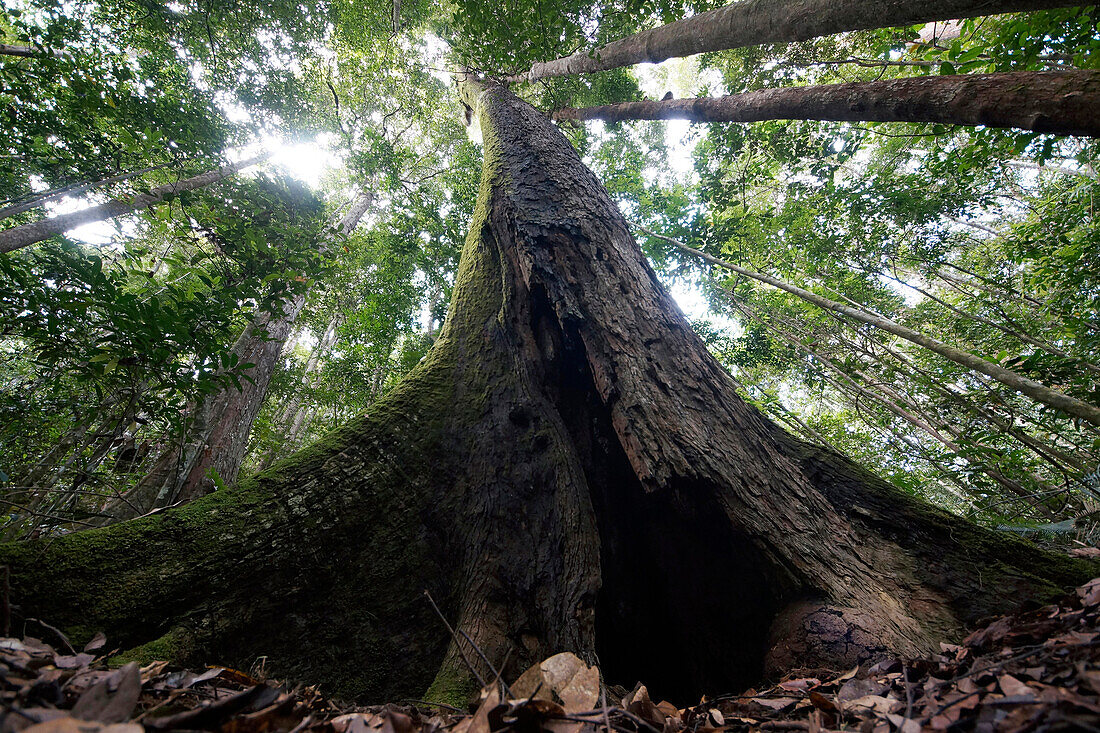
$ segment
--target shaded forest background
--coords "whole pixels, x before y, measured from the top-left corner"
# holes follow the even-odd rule
[[[466,128],[449,74],[468,67],[500,75],[721,4],[653,1],[482,4],[380,3],[209,3],[6,3],[0,21],[0,215],[4,228],[157,189],[259,154],[274,157],[99,228],[78,230],[0,256],[0,533],[9,540],[83,528],[186,501],[267,466],[363,411],[421,360],[446,317],[460,249],[473,208],[482,153]],[[1037,402],[990,378],[884,331],[700,258],[678,244],[912,329],[1093,405],[1100,404],[1100,240],[1094,211],[1099,180],[1095,139],[935,124],[775,121],[747,124],[642,122],[561,124],[640,235],[654,268],[688,308],[695,328],[761,411],[806,440],[835,447],[909,492],[978,522],[1051,542],[1093,544],[1100,535],[1100,426]],[[544,111],[649,98],[713,96],[780,87],[925,76],[1100,68],[1095,9],[1083,7],[848,33],[810,41],[716,52],[663,64],[522,84],[523,95]],[[233,466],[205,465],[200,457],[232,443]],[[301,176],[319,158],[330,160],[323,177]]]

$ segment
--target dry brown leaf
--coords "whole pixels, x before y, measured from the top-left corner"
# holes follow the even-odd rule
[[[658,729],[662,729],[665,721],[665,716],[650,699],[647,688],[641,684],[631,696],[631,701],[627,707],[627,711],[635,715]]]
[[[598,668],[589,666],[573,654],[566,652],[551,657],[525,671],[511,688],[513,697],[517,699],[529,698],[533,695],[539,699],[560,701],[568,714],[594,709],[599,700],[600,680]]]
[[[678,723],[683,719],[677,706],[666,700],[657,703],[657,707],[666,717],[675,721]]]
[[[336,717],[328,722],[336,733],[367,733],[368,729],[367,720],[370,716],[359,713],[351,713]]]
[[[846,710],[863,711],[870,711],[880,715],[885,715],[894,711],[903,704],[899,701],[876,695],[867,695],[845,702],[844,706]]]
[[[1023,682],[1009,674],[1000,675],[999,684],[1002,691],[1006,696],[1028,696],[1034,698],[1035,692]]]
[[[140,695],[142,685],[138,663],[130,662],[84,692],[73,707],[72,715],[76,718],[110,724],[123,722],[129,718]]]
[[[859,666],[857,665],[847,672],[827,682],[826,684],[830,685],[844,682],[855,677],[859,670]]]
[[[103,632],[97,632],[89,642],[85,646],[83,650],[85,652],[94,652],[103,648],[106,644],[106,638]]]
[[[454,733],[490,733],[489,713],[497,707],[501,701],[499,690],[495,684],[482,690],[481,697],[481,702],[474,715],[463,720],[454,728]]]
[[[758,697],[750,699],[756,703],[773,710],[781,710],[790,706],[798,702],[797,698],[762,698]]]
[[[921,729],[920,723],[916,720],[910,719],[900,715],[889,713],[885,716],[895,727],[901,733],[920,733]]]
[[[809,701],[817,708],[828,713],[834,713],[838,712],[838,708],[835,702],[827,696],[812,690],[809,694]]]
[[[535,699],[553,701],[553,693],[545,682],[540,664],[536,664],[526,670],[509,688],[514,699],[527,699],[533,696]]]
[[[1076,589],[1077,594],[1086,608],[1100,604],[1100,578],[1095,578]]]
[[[111,724],[105,725],[95,722],[81,720],[71,717],[59,717],[24,729],[22,733],[144,733],[143,727],[139,724]]]
[[[589,666],[582,660],[571,653],[566,652],[551,657],[543,661],[540,666],[544,677],[562,702],[567,713],[574,713],[593,709],[599,701],[600,677],[598,668]]]
[[[42,723],[58,718],[68,717],[66,711],[49,708],[23,708],[18,714],[1,716],[2,726],[0,726],[0,733],[17,733],[37,724]]]

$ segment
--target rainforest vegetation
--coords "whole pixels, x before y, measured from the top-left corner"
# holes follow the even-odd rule
[[[501,3],[412,0],[75,0],[4,0],[0,24],[0,544],[15,613],[48,620],[79,640],[101,630],[137,658],[239,661],[265,655],[276,670],[361,698],[424,694],[461,701],[491,662],[513,673],[562,650],[596,659],[611,680],[648,679],[684,695],[735,688],[799,665],[849,665],[889,653],[923,653],[975,621],[1088,580],[1092,567],[1064,551],[1100,543],[1100,13],[1054,1],[516,0]],[[441,628],[425,589],[465,637]],[[635,642],[657,633],[669,643],[659,656]],[[845,632],[821,634],[823,618]]]

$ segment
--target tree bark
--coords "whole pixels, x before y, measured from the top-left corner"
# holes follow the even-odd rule
[[[236,482],[246,450],[252,424],[262,404],[284,344],[304,303],[304,296],[297,296],[283,306],[282,315],[261,314],[246,328],[232,348],[240,363],[255,364],[247,372],[248,379],[241,379],[241,390],[231,386],[188,406],[189,418],[184,427],[182,440],[171,440],[139,483],[105,508],[102,524],[133,518],[162,507],[186,503],[213,491],[221,485],[230,486]]]
[[[757,681],[765,669],[823,662],[848,664],[886,652],[924,652],[980,616],[1013,608],[1024,598],[1049,595],[1090,575],[1093,567],[1006,539],[918,503],[829,450],[800,443],[738,398],[730,375],[716,362],[662,288],[612,200],[567,141],[544,116],[503,90],[466,81],[462,95],[481,120],[486,154],[479,199],[445,324],[434,347],[410,375],[360,417],[321,442],[237,487],[150,517],[36,543],[0,547],[0,561],[12,566],[12,597],[24,612],[69,627],[101,628],[123,646],[163,637],[145,651],[249,663],[262,654],[276,674],[322,683],[335,693],[377,700],[420,693],[430,681],[429,699],[461,701],[471,686],[459,653],[421,594],[428,589],[450,619],[511,677],[536,660],[567,649],[600,663],[609,681],[647,680],[659,695],[687,700]]]
[[[40,49],[33,46],[17,44],[0,44],[0,55],[30,58],[42,56],[60,56],[64,53],[55,49]]]
[[[848,31],[872,29],[1013,12],[1022,12],[1073,6],[1062,0],[1004,0],[993,3],[981,0],[927,0],[923,2],[899,0],[742,0],[734,3],[615,41],[591,51],[585,50],[551,61],[535,63],[526,73],[508,77],[508,82],[535,81],[545,78],[606,70],[645,62],[656,63],[670,58],[748,46],[799,41]]]
[[[155,170],[167,167],[168,163],[159,164],[95,181],[71,184],[30,196],[25,200],[17,202],[0,209],[0,219],[5,219],[44,206],[47,202],[64,197],[72,197],[87,191],[114,183],[122,182]]]
[[[142,210],[180,193],[205,187],[231,176],[243,169],[262,162],[272,155],[268,152],[186,179],[156,187],[147,193],[138,194],[132,197],[116,199],[106,203],[0,231],[0,253],[7,253],[34,244],[82,225],[97,222]]]
[[[286,342],[305,303],[306,295],[302,293],[285,303],[279,315],[264,313],[257,316],[238,338],[232,349],[240,364],[254,364],[247,372],[248,380],[241,380],[241,389],[227,388],[187,407],[192,419],[184,428],[184,439],[171,441],[149,471],[137,485],[106,507],[102,524],[133,518],[158,508],[187,503],[218,488],[236,483],[246,453],[252,426],[267,394],[270,382]],[[345,236],[352,231],[373,202],[373,194],[365,194],[358,197],[338,224],[338,231]],[[325,254],[329,248],[327,241],[317,246]]]
[[[1071,71],[1067,72],[1034,72],[916,77],[880,81],[769,89],[715,98],[652,100],[579,108],[563,108],[552,113],[555,120],[601,120],[605,121],[679,119],[695,122],[750,122],[779,119],[882,122],[911,122],[1027,129],[1035,132],[1100,137],[1100,71]]]

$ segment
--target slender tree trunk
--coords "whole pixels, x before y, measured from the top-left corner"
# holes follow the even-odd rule
[[[1040,338],[1025,333],[1021,325],[1007,318],[1010,325],[999,323],[980,315],[966,311],[925,289],[897,276],[869,267],[856,266],[864,272],[888,279],[925,297],[962,318],[990,327],[1020,342],[1034,346],[1052,355],[1071,360],[1081,367],[1095,373],[1100,373],[1100,367],[1070,353]]]
[[[610,682],[651,681],[656,694],[683,700],[757,681],[764,669],[866,660],[889,652],[926,652],[973,620],[1055,592],[1092,574],[1092,565],[1047,554],[924,506],[829,450],[799,442],[737,397],[733,381],[686,322],[653,273],[617,207],[568,142],[543,115],[499,88],[483,88],[467,80],[461,92],[481,121],[486,154],[479,200],[458,273],[449,315],[434,347],[410,375],[360,417],[315,446],[234,488],[150,517],[36,543],[0,546],[0,561],[12,568],[12,598],[23,612],[61,624],[103,629],[122,646],[162,637],[149,653],[247,660],[264,653],[277,674],[315,681],[340,694],[379,699],[419,694],[431,682],[428,699],[462,701],[472,685],[459,654],[422,595],[428,589],[450,619],[510,678],[533,661],[564,650],[595,658]]]
[[[846,31],[873,29],[1012,12],[1022,12],[1072,6],[1071,2],[1055,0],[1004,0],[997,2],[977,0],[827,0],[743,0],[615,41],[591,51],[586,49],[556,60],[535,63],[528,72],[507,78],[509,82],[534,81],[545,78],[606,70],[641,63],[656,63],[670,58],[748,46],[799,41]]]
[[[684,251],[695,255],[710,263],[783,290],[821,308],[836,312],[875,327],[923,347],[947,359],[974,371],[987,375],[1008,387],[1051,407],[1100,426],[1100,408],[1050,388],[1036,381],[888,319],[859,308],[850,307],[764,274],[754,272],[688,247],[677,241],[642,228],[645,233],[671,243]]]
[[[14,227],[0,231],[0,253],[10,252],[36,243],[83,225],[113,218],[148,208],[182,192],[199,189],[225,179],[246,168],[270,158],[271,153],[264,153],[210,172],[153,188],[150,192],[116,200],[70,213]]]
[[[0,44],[0,55],[30,58],[44,56],[60,56],[63,52],[53,49],[40,49],[33,46],[16,44]]]
[[[1061,472],[1072,471],[1085,472],[1087,467],[1081,460],[1038,438],[1031,435],[1013,423],[979,406],[950,387],[939,382],[935,376],[915,364],[906,356],[886,345],[882,345],[885,351],[913,373],[926,379],[927,386],[934,391],[972,415],[990,423],[1002,433],[1010,436],[1029,448],[1037,456]],[[865,346],[838,336],[839,340],[853,350],[881,363],[881,357]],[[836,314],[831,314],[838,324],[851,330],[857,337],[861,334],[853,325]]]
[[[1100,71],[1071,71],[1067,72],[1029,72],[915,77],[880,81],[769,89],[715,98],[653,100],[604,105],[578,109],[564,108],[552,113],[555,120],[600,120],[604,121],[682,119],[694,122],[750,122],[779,119],[935,123],[1033,130],[1037,132],[1095,137],[1100,135]]]
[[[780,339],[810,356],[838,375],[839,379],[835,379],[821,371],[821,376],[842,394],[852,395],[855,402],[861,396],[878,404],[891,413],[933,438],[954,454],[964,455],[966,451],[955,441],[962,435],[957,430],[931,417],[918,405],[883,382],[873,379],[858,369],[852,373],[829,358],[811,348],[795,335],[776,326],[730,292],[726,291],[743,314],[775,333]],[[1030,490],[985,461],[970,461],[975,467],[1009,492],[1023,500],[1045,517],[1054,518],[1054,512],[1036,497],[1036,492]],[[985,453],[995,455],[1000,452],[976,442],[975,447],[982,449]]]
[[[74,196],[90,190],[115,183],[122,182],[146,173],[161,169],[168,166],[167,162],[160,165],[148,167],[106,178],[101,180],[63,186],[53,190],[46,191],[0,209],[0,219],[5,219],[44,206],[47,202],[67,196]]]
[[[283,437],[282,444],[272,447],[260,462],[261,468],[265,468],[271,464],[281,452],[285,454],[298,446],[299,434],[308,413],[309,409],[303,402],[306,389],[313,385],[314,374],[319,368],[322,358],[328,355],[336,341],[338,329],[342,321],[342,316],[338,313],[329,324],[309,356],[304,367],[300,387],[274,419],[275,431],[281,433]]]
[[[284,304],[281,315],[260,314],[239,337],[232,350],[240,364],[250,363],[254,365],[247,373],[250,379],[241,381],[241,389],[228,388],[189,406],[190,420],[184,427],[182,440],[172,440],[150,470],[135,487],[106,507],[104,523],[128,519],[156,509],[177,504],[185,504],[218,488],[235,484],[246,453],[252,426],[265,398],[282,350],[305,303],[303,293]],[[358,197],[337,227],[345,236],[351,232],[373,201],[372,195]],[[320,243],[319,250],[327,251],[328,243]]]

